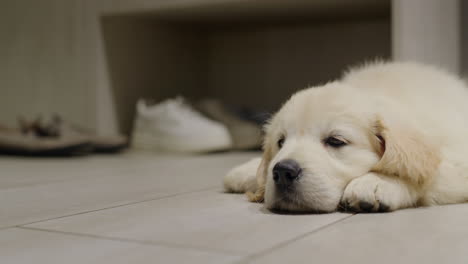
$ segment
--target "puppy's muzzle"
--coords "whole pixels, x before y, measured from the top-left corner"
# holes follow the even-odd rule
[[[286,159],[276,163],[273,169],[273,179],[276,186],[282,189],[289,189],[301,176],[302,170],[299,164],[294,160],[290,159]]]

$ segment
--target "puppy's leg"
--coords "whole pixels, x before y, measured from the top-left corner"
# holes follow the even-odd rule
[[[349,210],[359,212],[382,212],[391,211],[403,208],[412,207],[416,205],[420,197],[418,190],[412,185],[396,177],[392,177],[376,173],[369,173],[353,180],[346,186],[341,202],[341,206]]]
[[[468,164],[463,158],[455,157],[457,158],[452,158],[443,162],[440,166],[438,177],[434,178],[431,184],[427,190],[421,202],[425,206],[468,202]]]
[[[227,192],[241,193],[250,192],[255,193],[258,187],[257,184],[256,174],[262,158],[255,158],[230,170],[224,178],[224,187]]]

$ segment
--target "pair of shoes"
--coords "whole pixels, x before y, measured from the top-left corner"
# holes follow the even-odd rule
[[[108,153],[118,151],[124,148],[127,144],[126,138],[122,136],[101,137],[83,131],[63,121],[57,115],[48,122],[43,122],[39,119],[32,122],[27,122],[20,119],[20,129],[15,129],[4,127],[0,127],[0,153],[4,154],[30,156],[72,156],[88,154],[92,152],[104,152]]]
[[[30,130],[1,127],[0,130],[0,154],[30,156],[74,156],[89,151],[89,143],[85,137],[61,137],[57,138],[53,137],[44,137],[35,133]]]
[[[149,103],[143,100],[138,100],[136,108],[136,116],[132,135],[131,146],[136,149],[155,150],[162,151],[195,153],[220,151],[230,149],[232,145],[232,141],[229,135],[227,128],[221,124],[212,120],[208,119],[194,109],[181,97],[164,101],[156,105],[149,105]]]
[[[144,100],[137,101],[136,115],[132,137],[132,147],[138,149],[154,150],[176,152],[198,153],[238,149],[249,149],[258,148],[261,144],[261,129],[254,124],[243,120],[230,113],[221,103],[215,100],[204,100],[192,106],[181,97],[173,99],[169,99],[155,105],[150,105]]]

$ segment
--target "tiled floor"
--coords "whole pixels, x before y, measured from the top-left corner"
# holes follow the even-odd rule
[[[0,263],[230,263],[417,263],[468,263],[468,204],[408,210],[384,214],[355,215],[342,213],[315,215],[282,215],[270,213],[259,204],[248,203],[244,195],[222,194],[221,179],[227,169],[256,155],[251,153],[237,153],[196,156],[177,156],[126,153],[118,156],[94,156],[70,159],[43,159],[0,157]]]

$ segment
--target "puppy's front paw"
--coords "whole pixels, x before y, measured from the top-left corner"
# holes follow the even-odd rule
[[[225,191],[230,192],[238,193],[251,192],[256,192],[257,188],[256,173],[260,163],[261,158],[255,158],[245,163],[235,167],[228,172],[224,178],[224,187]]]
[[[343,209],[355,212],[385,212],[413,206],[416,204],[418,195],[409,185],[397,178],[380,175],[376,173],[370,173],[353,180],[346,186],[341,202],[341,206]]]

